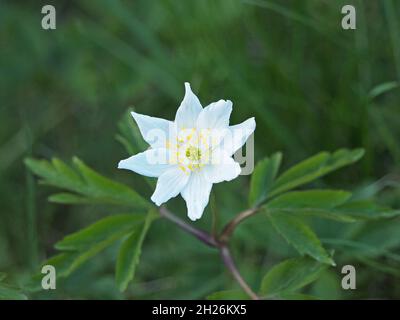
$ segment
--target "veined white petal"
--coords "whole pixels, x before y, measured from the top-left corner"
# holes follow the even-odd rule
[[[189,83],[185,81],[185,94],[184,98],[179,107],[176,114],[175,121],[177,125],[180,129],[189,128],[195,128],[196,121],[200,112],[202,111],[202,107],[200,102],[196,95],[192,91]]]
[[[220,147],[224,149],[227,154],[232,155],[244,145],[249,137],[254,131],[256,127],[256,123],[254,117],[252,117],[241,123],[233,126],[229,126],[228,130],[221,143]]]
[[[182,171],[178,166],[174,166],[163,173],[159,177],[157,183],[156,188],[151,198],[152,201],[158,206],[172,198],[178,195],[186,185],[189,179],[190,175]]]
[[[233,158],[221,149],[218,148],[212,152],[211,159],[211,163],[202,168],[202,170],[207,180],[212,183],[219,183],[223,181],[230,181],[236,178],[240,174],[241,170],[240,165],[236,162],[235,162]]]
[[[136,122],[142,135],[144,139],[152,148],[156,148],[165,147],[166,143],[171,131],[175,124],[171,121],[155,117],[140,114],[135,112],[130,112]]]
[[[229,120],[232,110],[232,102],[228,100],[227,101],[223,100],[218,101],[210,104],[201,111],[197,120],[197,129],[219,129],[223,130],[229,126]]]
[[[170,151],[164,148],[160,148],[156,149],[150,149],[120,161],[118,165],[118,169],[127,169],[135,172],[142,175],[150,177],[158,177],[162,174],[168,169],[174,166],[170,160]]]
[[[209,198],[212,186],[212,183],[207,180],[202,172],[200,171],[191,174],[189,181],[181,193],[182,196],[186,202],[188,213],[188,217],[193,221],[200,219],[209,201]]]

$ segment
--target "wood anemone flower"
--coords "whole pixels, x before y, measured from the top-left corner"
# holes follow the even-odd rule
[[[145,176],[158,178],[156,188],[151,199],[158,207],[180,193],[186,202],[189,218],[194,221],[201,218],[204,210],[208,203],[212,184],[232,180],[240,174],[241,170],[240,166],[232,157],[235,152],[243,146],[256,127],[255,119],[251,118],[237,125],[229,126],[229,120],[232,110],[232,102],[228,100],[221,100],[214,102],[203,108],[198,98],[192,91],[189,83],[185,83],[185,96],[177,111],[174,121],[157,118],[132,112],[132,116],[136,122],[145,141],[150,145],[149,149],[119,162],[118,168],[130,170]]]

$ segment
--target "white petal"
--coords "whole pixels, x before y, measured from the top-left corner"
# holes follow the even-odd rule
[[[237,125],[231,126],[227,129],[229,129],[222,142],[221,143],[220,147],[224,149],[227,154],[232,155],[244,145],[249,137],[254,131],[256,127],[256,125],[254,117],[249,119]]]
[[[169,153],[171,152],[164,148],[160,148],[158,149],[150,149],[138,154],[137,154],[119,162],[118,167],[120,169],[127,169],[135,172],[142,175],[150,177],[158,177],[165,172],[169,168],[173,167],[169,160]]]
[[[200,102],[196,95],[192,91],[189,83],[187,81],[185,84],[185,95],[183,101],[178,109],[176,114],[175,121],[180,129],[187,128],[194,128],[199,114],[203,110]]]
[[[229,155],[220,149],[215,149],[212,154],[211,164],[205,166],[202,170],[207,180],[212,183],[219,183],[223,181],[230,181],[236,178],[240,174],[241,170],[240,165]]]
[[[188,212],[188,217],[193,221],[200,219],[209,201],[209,198],[212,186],[212,183],[207,180],[204,176],[202,172],[192,173],[188,183],[181,193],[183,198],[185,199]]]
[[[186,185],[189,179],[190,175],[183,172],[178,166],[173,166],[175,167],[169,169],[162,174],[159,178],[157,182],[156,188],[151,198],[152,201],[158,206],[172,198],[178,195]]]
[[[131,111],[131,114],[135,120],[144,139],[149,145],[153,148],[165,147],[170,131],[173,128],[174,124],[172,121],[140,114]]]
[[[197,128],[202,129],[226,129],[229,125],[229,120],[232,110],[232,102],[228,100],[227,101],[223,100],[219,100],[219,101],[212,103],[203,109],[199,115],[197,122]]]

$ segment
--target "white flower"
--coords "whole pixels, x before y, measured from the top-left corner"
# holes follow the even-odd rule
[[[175,122],[131,112],[133,117],[137,123],[144,140],[150,145],[150,149],[119,162],[118,168],[127,169],[146,176],[158,178],[157,185],[151,199],[155,204],[159,206],[180,193],[186,202],[189,217],[192,221],[199,219],[208,203],[212,185],[224,181],[229,181],[237,177],[241,171],[240,165],[231,158],[235,152],[242,147],[250,135],[254,132],[256,124],[253,117],[240,124],[233,126],[229,126],[229,120],[232,109],[232,102],[228,100],[219,100],[203,108],[199,100],[192,91],[189,83],[185,83],[185,96],[176,114]]]

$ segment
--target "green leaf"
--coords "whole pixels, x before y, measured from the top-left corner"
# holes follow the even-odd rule
[[[335,170],[339,168],[353,163],[361,158],[364,153],[363,149],[348,150],[346,149],[340,149],[334,153],[322,152],[310,158],[305,160],[294,166],[278,177],[272,187],[269,197],[274,196],[283,192],[310,182]]]
[[[251,180],[249,198],[249,203],[251,207],[257,206],[266,200],[268,193],[277,174],[279,169],[282,157],[282,153],[276,153],[269,158],[266,158],[259,162],[258,162],[252,175]]]
[[[57,277],[66,277],[71,273],[80,265],[84,262],[86,257],[88,257],[87,252],[85,252],[86,256],[81,252],[77,251],[66,251],[51,257],[42,264],[45,265],[50,265],[54,266],[57,272],[56,273]],[[39,276],[34,276],[34,280],[38,281],[40,284],[41,278],[44,276],[40,273]],[[92,249],[94,251],[91,251],[93,257],[97,253]],[[101,251],[100,247],[96,247],[97,252]]]
[[[140,259],[142,245],[151,223],[154,218],[150,212],[145,221],[141,224],[135,227],[133,231],[129,236],[122,244],[119,253],[116,265],[116,282],[120,290],[121,291],[125,291],[127,287],[129,282],[134,278],[135,271]]]
[[[343,223],[353,223],[359,220],[335,209],[331,209],[309,208],[284,208],[282,209],[272,209],[268,212],[275,215],[275,214],[286,213],[295,216],[299,218],[308,217],[313,217],[335,221]]]
[[[294,191],[278,196],[266,204],[267,211],[271,214],[278,214],[281,212],[290,213],[296,216],[315,216],[320,218],[329,219],[341,222],[356,222],[355,218],[346,214],[347,213],[342,211],[333,209],[344,203],[351,197],[351,193],[339,190],[308,190],[306,191]]]
[[[98,203],[101,201],[96,200],[70,193],[60,193],[56,194],[50,195],[48,199],[50,202],[64,204],[91,204]]]
[[[56,261],[62,265],[62,268],[57,268],[58,276],[63,277],[67,277],[81,265],[111,245],[122,237],[122,234],[117,234],[98,242],[93,244],[80,251],[67,251],[64,253],[56,256]],[[48,264],[54,265],[52,259],[48,259]]]
[[[58,254],[52,257],[45,261],[42,265],[50,265],[55,266],[57,279],[67,277],[73,272],[80,266],[94,256],[115,242],[120,237],[111,237],[97,243],[93,243],[92,246],[88,247],[81,251],[66,251]],[[41,283],[43,276],[44,275],[40,273],[35,273],[30,279],[24,286],[24,289],[28,290],[33,292],[42,290]]]
[[[13,287],[7,284],[1,282],[7,277],[7,273],[0,272],[0,300],[25,300],[28,298],[21,291],[21,289]]]
[[[394,210],[388,207],[383,206],[378,204],[372,200],[360,200],[348,202],[335,208],[339,211],[358,220],[375,220],[385,218],[390,218],[395,217],[400,215],[400,210]]]
[[[119,238],[130,232],[131,230],[144,221],[144,215],[122,214],[120,215],[115,215],[104,218],[89,226],[75,233],[69,235],[55,244],[55,248],[59,250],[72,250],[81,251],[110,238]]]
[[[381,95],[398,87],[399,87],[399,83],[395,81],[390,81],[392,82],[387,82],[380,84],[376,86],[369,92],[368,96],[370,100],[371,100]]]
[[[54,159],[50,162],[46,160],[38,160],[30,158],[26,158],[25,161],[26,166],[35,174],[43,179],[45,183],[56,187],[63,188],[79,192],[84,189],[84,185],[80,177],[75,174],[71,174],[72,169],[68,170],[65,168],[68,166],[61,166],[61,161]]]
[[[246,294],[241,290],[226,290],[222,291],[214,292],[206,297],[207,300],[249,300],[249,298],[247,294]]]
[[[57,279],[67,277],[81,265],[89,259],[97,254],[108,246],[112,244],[116,239],[107,239],[106,241],[102,241],[96,244],[89,248],[85,251],[66,251],[53,256],[41,264],[44,265],[52,265],[56,270],[56,275]],[[25,289],[31,291],[36,292],[42,290],[41,283],[43,276],[44,275],[40,273],[35,273],[30,279],[24,286]]]
[[[263,296],[268,296],[280,294],[280,295],[289,293],[297,290],[316,280],[322,271],[326,269],[327,265],[318,262],[309,258],[296,258],[286,260],[273,267],[265,276],[262,281],[260,291]]]
[[[82,264],[126,235],[131,233],[136,228],[144,223],[145,219],[145,215],[121,214],[107,217],[75,233],[69,235],[54,245],[59,250],[64,250],[64,252],[52,257],[46,261],[43,265],[50,264],[54,266],[57,270],[57,277],[65,277],[69,275]],[[41,275],[37,275],[33,277],[31,287],[36,289],[41,280]]]
[[[135,110],[133,108],[129,108],[127,112],[125,112],[122,118],[118,123],[118,128],[120,133],[115,136],[116,140],[121,143],[127,152],[128,155],[136,154],[137,153],[142,152],[148,148],[148,144],[144,141],[139,129],[130,112]],[[144,179],[151,188],[155,188],[156,183],[155,179],[144,177]]]
[[[342,274],[338,273],[336,270],[332,270],[326,269],[321,273],[316,281],[312,284],[311,294],[325,300],[329,299],[333,300],[337,300],[341,299],[341,294],[343,293],[343,289],[341,285]]]
[[[108,204],[128,206],[140,210],[146,210],[150,208],[151,204],[145,200],[129,187],[104,177],[85,165],[82,161],[75,157],[73,161],[76,167],[76,171],[63,162],[55,158],[51,162],[44,160],[26,159],[25,163],[31,171],[43,179],[43,183],[73,192],[74,194],[64,193],[51,196],[50,201],[62,203],[77,204]]]
[[[118,127],[120,134],[116,134],[116,139],[123,145],[129,155],[135,154],[144,151],[148,147],[142,136],[138,127],[132,117],[130,112],[135,110],[131,108],[124,113],[122,118],[118,123]]]
[[[384,219],[386,220],[375,221],[371,221],[366,223],[353,234],[351,240],[361,243],[367,249],[365,252],[372,255],[377,255],[387,253],[385,251],[393,249],[400,247],[400,221],[397,219]],[[374,251],[369,252],[368,247],[372,247],[377,249],[374,253]],[[363,251],[362,247],[355,249],[359,252]]]
[[[71,182],[71,185],[76,184],[80,185],[82,182],[79,175],[72,169],[63,162],[57,158],[53,158],[52,160],[52,164],[53,166],[60,175],[61,176],[66,178],[66,180]]]
[[[317,208],[330,209],[340,205],[344,203],[351,197],[351,193],[346,191],[338,190],[308,190],[306,191],[295,191],[286,193],[277,197],[270,201],[267,205],[268,208]]]
[[[84,164],[81,160],[74,156],[73,162],[79,170],[88,186],[88,192],[92,197],[107,200],[111,203],[123,204],[143,209],[144,208],[150,208],[149,203],[142,198],[134,191],[128,187],[122,184],[113,181],[102,176]]]
[[[400,215],[400,210],[394,210],[378,204],[371,200],[363,200],[349,201],[351,194],[348,192],[337,190],[309,190],[305,191],[295,191],[286,193],[273,199],[265,206],[270,214],[277,214],[280,212],[290,213],[297,216],[303,215],[307,215],[330,219],[342,222],[353,222],[361,220],[369,220],[396,217]]]
[[[13,288],[9,286],[2,284],[0,284],[0,300],[27,300],[27,298],[19,289]]]
[[[286,240],[290,244],[302,255],[306,254],[323,263],[334,265],[334,262],[322,246],[321,242],[313,231],[299,219],[293,216],[293,214],[289,214],[285,212],[277,212],[273,214],[267,214],[273,226]]]
[[[364,239],[358,239],[350,240],[334,238],[327,238],[321,239],[323,242],[332,246],[340,248],[341,252],[348,254],[357,259],[368,257],[373,258],[380,256],[386,257],[393,260],[393,261],[400,262],[400,255],[389,250],[394,249],[400,245],[398,234],[400,229],[400,225],[391,221],[385,221],[389,226],[389,228],[378,231],[379,230],[368,230],[368,232],[379,232],[382,234],[372,234],[372,239],[368,238],[366,234]],[[381,238],[376,237],[381,235]]]

